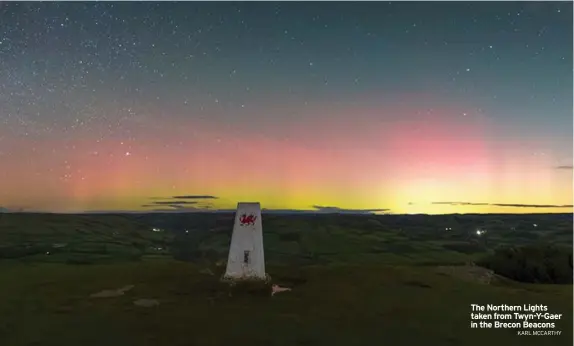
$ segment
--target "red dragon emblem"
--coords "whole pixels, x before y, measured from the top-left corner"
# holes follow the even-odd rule
[[[254,225],[257,217],[251,214],[252,215],[250,215],[242,214],[239,219],[240,223],[241,226],[252,225]]]

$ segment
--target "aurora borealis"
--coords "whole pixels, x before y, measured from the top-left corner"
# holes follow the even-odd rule
[[[156,208],[232,208],[240,201],[258,201],[268,209],[384,209],[394,213],[489,213],[572,212],[573,69],[572,2],[314,2],[195,2],[23,3],[0,3],[0,206],[7,209],[61,212],[101,210],[152,210]]]

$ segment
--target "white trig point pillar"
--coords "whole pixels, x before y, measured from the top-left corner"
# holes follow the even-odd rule
[[[260,202],[250,203],[241,202],[238,203],[233,230],[229,252],[228,261],[225,274],[223,280],[254,280],[266,280],[263,242],[261,213]]]

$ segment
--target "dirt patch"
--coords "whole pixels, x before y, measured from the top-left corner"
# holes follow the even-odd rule
[[[490,284],[496,276],[493,271],[485,268],[473,265],[466,265],[464,266],[440,266],[436,268],[437,273],[449,276],[458,278],[463,280],[468,281],[476,282],[484,284]]]
[[[89,296],[92,298],[105,298],[116,297],[124,295],[127,291],[131,290],[134,286],[135,285],[130,285],[114,290],[104,290],[93,294]]]

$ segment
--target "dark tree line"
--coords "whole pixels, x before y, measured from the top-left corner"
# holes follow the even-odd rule
[[[497,274],[517,281],[531,283],[569,284],[573,284],[573,253],[571,247],[550,245],[530,245],[519,247],[508,247],[496,249],[494,253],[484,258],[476,264],[492,270]]]

